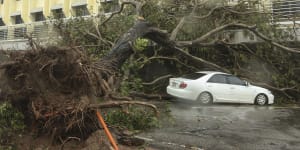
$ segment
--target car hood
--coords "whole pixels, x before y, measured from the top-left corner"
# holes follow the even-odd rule
[[[264,91],[269,92],[269,90],[265,88],[259,87],[260,86],[249,85],[249,87],[256,90],[257,91]]]

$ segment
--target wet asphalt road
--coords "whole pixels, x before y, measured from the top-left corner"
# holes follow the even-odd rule
[[[239,105],[217,104],[206,106],[197,105],[192,103],[183,103],[177,101],[169,105],[173,119],[169,119],[162,124],[161,128],[137,136],[145,139],[151,147],[158,149],[179,149],[177,150],[186,149],[224,150],[300,150],[300,106],[295,105],[285,106],[265,106],[261,107],[253,105]]]

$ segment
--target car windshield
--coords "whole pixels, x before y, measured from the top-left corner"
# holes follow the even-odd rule
[[[198,79],[203,76],[207,74],[201,73],[190,73],[192,74],[187,74],[182,76],[182,78],[190,79],[193,80]]]

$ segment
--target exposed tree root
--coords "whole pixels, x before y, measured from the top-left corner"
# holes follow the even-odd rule
[[[154,105],[141,102],[128,101],[122,102],[108,102],[101,104],[96,104],[96,96],[131,100],[130,98],[112,96],[112,87],[115,83],[115,75],[117,71],[116,64],[117,60],[105,58],[94,62],[90,60],[84,50],[76,48],[58,47],[50,47],[44,48],[33,43],[32,49],[24,52],[10,53],[10,61],[3,63],[0,67],[3,71],[1,75],[2,80],[6,80],[1,85],[1,97],[0,101],[11,101],[16,106],[21,109],[28,119],[35,123],[40,133],[46,133],[51,134],[54,139],[58,137],[69,136],[65,133],[71,133],[71,136],[87,137],[90,133],[99,127],[94,111],[98,108],[120,107],[123,105],[141,105],[152,108],[155,113],[159,113]],[[76,133],[74,136],[72,133]]]

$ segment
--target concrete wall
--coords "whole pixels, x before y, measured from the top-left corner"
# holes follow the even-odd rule
[[[25,50],[29,47],[28,42],[28,40],[14,40],[12,41],[0,41],[0,50]]]

